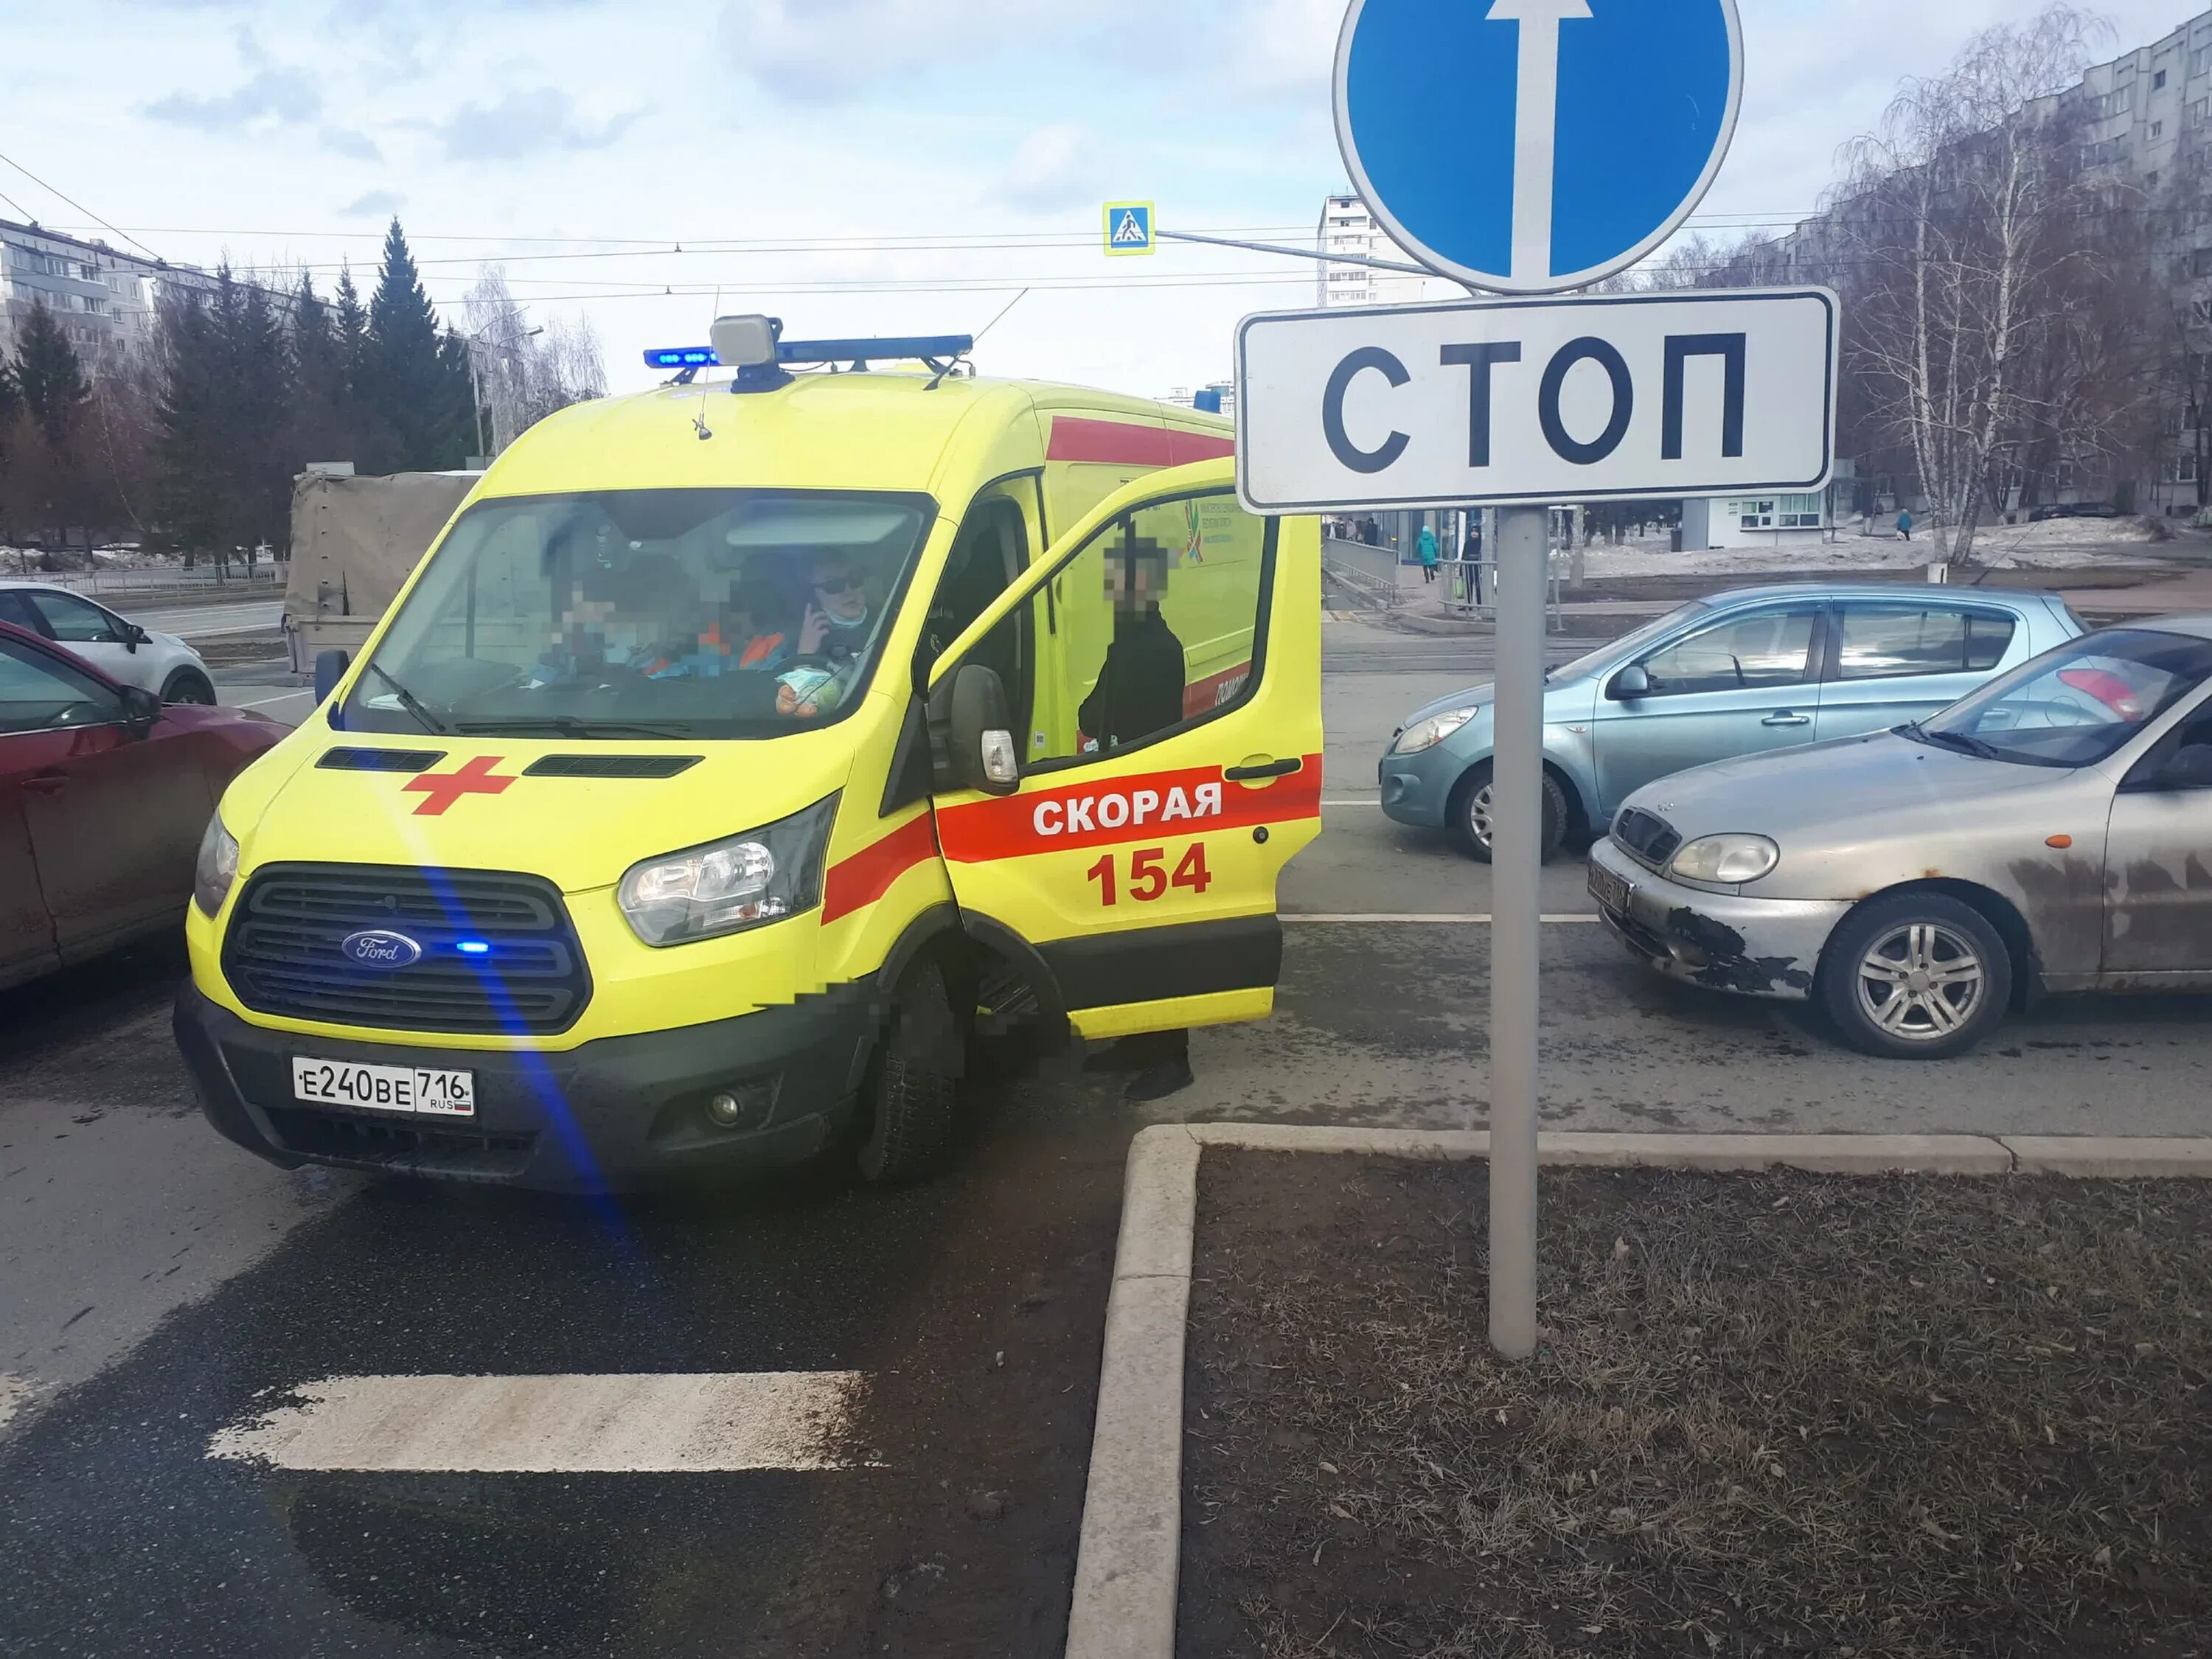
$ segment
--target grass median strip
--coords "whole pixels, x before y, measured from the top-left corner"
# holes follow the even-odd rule
[[[1546,1170],[1542,1350],[1525,1366],[1498,1363],[1485,1344],[1485,1164],[1213,1149],[1200,1177],[1185,1402],[1180,1650],[1308,1656],[1607,1654],[2183,1655],[2212,1639],[2212,1189],[2201,1182],[1707,1174],[1659,1169]]]

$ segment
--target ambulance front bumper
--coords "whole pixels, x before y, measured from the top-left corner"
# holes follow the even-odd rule
[[[589,1042],[563,1052],[527,1052],[415,1048],[402,1043],[343,1042],[258,1027],[210,1002],[188,982],[179,994],[173,1024],[209,1121],[230,1140],[285,1168],[308,1163],[560,1192],[625,1190],[698,1174],[779,1168],[814,1156],[852,1119],[881,1021],[872,986],[857,984],[727,1020]],[[465,1070],[474,1077],[475,1111],[466,1118],[344,1109],[294,1098],[294,1056],[349,1064]],[[708,1103],[720,1094],[737,1101],[737,1121],[726,1126],[708,1116]]]

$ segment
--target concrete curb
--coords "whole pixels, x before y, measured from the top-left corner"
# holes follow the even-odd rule
[[[1105,1329],[1100,1385],[1069,1627],[1067,1659],[1174,1659],[1178,1583],[1184,1361],[1200,1162],[1206,1146],[1462,1162],[1488,1156],[1488,1133],[1215,1122],[1155,1126],[1136,1135],[1127,1160],[1123,1213]],[[2091,1178],[2212,1178],[2212,1139],[1908,1135],[1557,1133],[1540,1136],[1540,1162],[1555,1167],[1658,1167],[1739,1172],[1778,1167],[1829,1174],[2051,1175]]]

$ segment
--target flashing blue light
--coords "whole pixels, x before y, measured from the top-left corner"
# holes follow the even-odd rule
[[[487,941],[469,939],[458,941],[455,947],[459,953],[474,956],[488,955],[492,948]]]
[[[810,364],[877,360],[949,359],[964,356],[973,349],[973,337],[968,334],[807,341],[779,341],[776,362],[782,364]],[[720,366],[720,359],[712,347],[650,349],[642,354],[647,367],[658,369],[697,369]]]

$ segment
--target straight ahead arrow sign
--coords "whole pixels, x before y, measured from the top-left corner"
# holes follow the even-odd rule
[[[1516,23],[1519,26],[1511,240],[1511,273],[1516,281],[1539,286],[1552,276],[1554,168],[1559,91],[1559,30],[1562,21],[1592,18],[1589,0],[1496,0],[1486,15],[1488,21]]]

